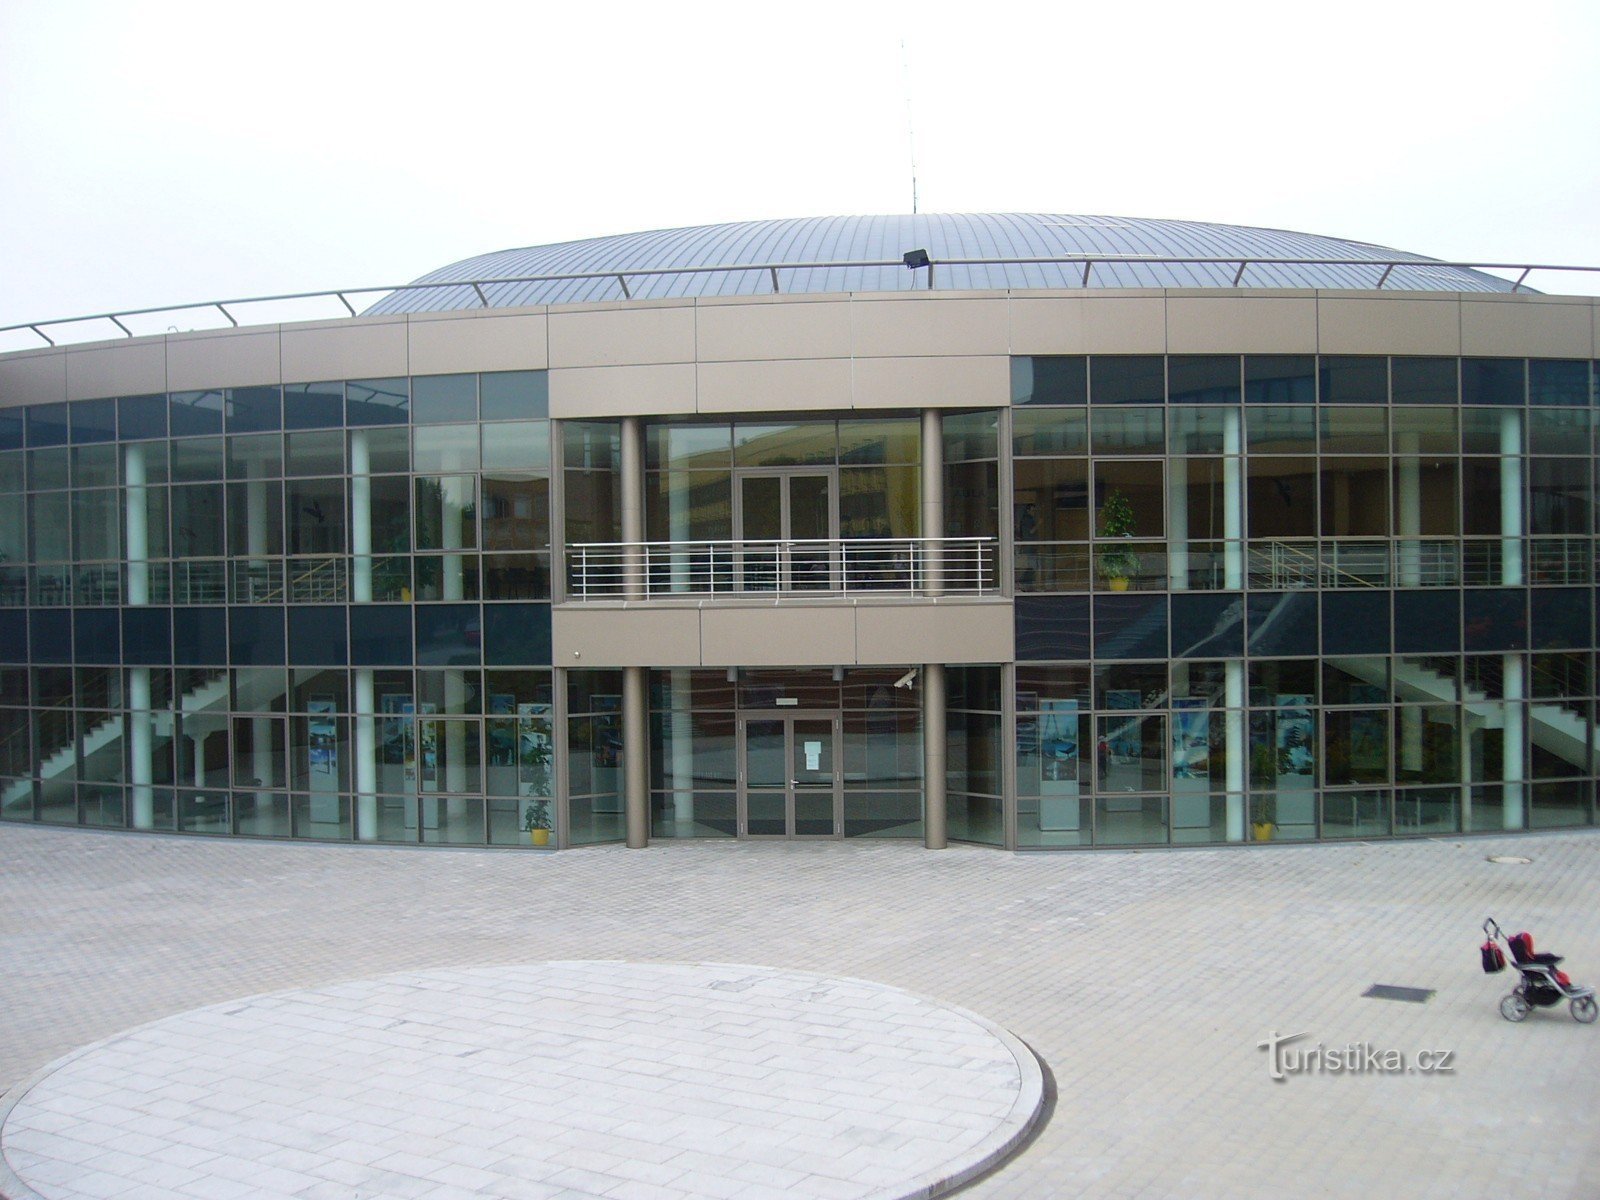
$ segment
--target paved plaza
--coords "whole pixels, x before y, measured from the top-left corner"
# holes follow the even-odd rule
[[[922,1033],[945,1045],[960,1030],[988,1049],[961,1084],[935,1069],[922,1104],[902,1098],[905,1078],[884,1072],[877,1117],[918,1119],[1015,1085],[1002,1080],[1001,1029],[1024,1041],[1054,1075],[1055,1104],[1036,1138],[962,1194],[973,1197],[1498,1197],[1534,1190],[1544,1197],[1591,1197],[1600,1191],[1600,1127],[1593,1113],[1600,1030],[1548,1009],[1512,1026],[1495,1010],[1508,982],[1481,974],[1476,949],[1484,916],[1533,931],[1581,983],[1600,981],[1600,834],[1174,852],[1013,855],[961,846],[942,853],[898,843],[689,843],[634,852],[611,847],[557,854],[257,844],[0,826],[0,1083],[19,1112],[47,1066],[87,1045],[114,1040],[57,1068],[111,1070],[99,1083],[115,1101],[80,1110],[88,1123],[174,1115],[162,1046],[221,1063],[230,1030],[270,1059],[275,1007],[317,1029],[319,1012],[371,1017],[402,988],[479,1058],[507,1047],[494,1007],[562,982],[561,971],[622,971],[643,989],[595,988],[623,1001],[614,1045],[594,1004],[590,1046],[648,1064],[650,1040],[709,997],[712,1004],[771,1003],[772,1037],[794,1036],[793,1005],[854,997],[855,984],[927,1019]],[[173,1142],[130,1131],[83,1160],[85,1174],[37,1188],[41,1196],[245,1196],[223,1185],[238,1153],[283,1184],[333,1146],[369,1140],[393,1152],[387,1196],[441,1194],[435,1161],[453,1149],[460,1194],[496,1195],[486,1174],[524,1182],[527,1195],[724,1195],[601,1170],[606,1149],[559,1191],[537,1176],[577,1112],[463,1121],[423,1106],[359,1129],[337,1107],[339,1081],[293,1116],[293,1085],[272,1101],[314,1151],[279,1136],[265,1154],[248,1140],[268,1131],[267,1113],[246,1111],[162,1184],[127,1183],[128,1157],[158,1163]],[[829,1197],[840,1149],[817,1127],[813,1146],[733,1194]],[[1323,1070],[1273,1081],[1263,1039],[1297,1033],[1301,1064],[1324,1046]],[[789,1078],[750,1107],[750,1129],[720,1132],[733,1147],[776,1120]],[[529,1130],[517,1154],[439,1133],[518,1125]],[[346,1098],[382,1107],[404,1062],[372,1068],[373,1086]],[[1423,1004],[1362,997],[1375,982],[1434,990]],[[904,1165],[891,1149],[855,1148],[860,1162],[884,1172]],[[331,1034],[328,1061],[351,1061],[361,1039]],[[845,1095],[873,1078],[831,1059]],[[692,1114],[649,1111],[632,1136]],[[91,1063],[96,1052],[149,1044],[148,1062],[136,1054]],[[439,1007],[441,980],[466,989],[465,1002]],[[790,1095],[830,1112],[857,1101]],[[1325,1069],[1352,1045],[1358,1071]],[[490,1113],[492,1100],[439,1092]],[[316,1176],[297,1195],[333,1195]],[[519,1157],[529,1165],[506,1176],[495,1166]],[[1379,1071],[1398,1052],[1412,1071]]]

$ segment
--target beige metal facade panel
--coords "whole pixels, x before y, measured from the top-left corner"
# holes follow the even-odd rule
[[[271,385],[280,382],[280,333],[277,327],[272,328],[169,336],[166,341],[167,388],[174,391],[235,386]]]
[[[1243,353],[1314,353],[1317,345],[1317,305],[1313,298],[1248,298],[1232,296],[1200,297],[1168,297],[1167,306],[1167,351],[1174,354]]]
[[[118,343],[70,348],[66,353],[66,390],[68,399],[84,399],[166,391],[168,387],[165,340],[158,337]]]
[[[1163,297],[1110,297],[1092,295],[1084,296],[1039,298],[1017,297],[1010,302],[1011,322],[1010,353],[1020,355],[1078,354],[1132,354],[1163,353],[1166,348],[1166,303]]]
[[[0,408],[27,404],[60,402],[66,399],[66,356],[64,351],[51,349],[34,352],[18,352],[0,356]]]
[[[742,360],[848,358],[851,344],[850,323],[851,304],[847,301],[808,301],[775,299],[763,302],[735,304],[702,304],[698,309],[696,337],[698,357],[702,363]]]
[[[443,317],[412,315],[408,330],[410,373],[420,375],[464,372],[544,369],[548,364],[547,319],[543,312],[510,315],[453,314]]]
[[[999,407],[1010,403],[1010,363],[1007,357],[1001,355],[981,357],[855,359],[854,366],[853,408],[865,409],[935,407]]]
[[[700,612],[694,607],[623,608],[555,605],[552,612],[552,647],[555,666],[577,668],[610,668],[632,666],[668,667],[695,666],[701,662]]]
[[[409,374],[406,319],[355,318],[344,321],[282,327],[281,336],[282,379],[286,382],[307,382],[344,379],[379,378]]]
[[[653,303],[636,307],[613,307],[581,311],[555,311],[549,315],[549,365],[554,368],[694,362],[696,314],[694,306]]]
[[[856,358],[1003,355],[1008,353],[1008,301],[1002,298],[981,299],[916,296],[854,301],[851,306],[852,350]]]
[[[857,608],[857,663],[864,665],[892,665],[933,661],[949,664],[1010,662],[1014,657],[1014,620],[1012,603],[1003,601],[946,601],[935,604],[863,605]]]
[[[638,415],[686,414],[695,412],[696,384],[696,367],[691,363],[658,365],[553,369],[549,373],[550,416],[554,418],[593,418]]]
[[[701,611],[702,662],[707,666],[812,666],[849,665],[855,662],[855,609],[847,605],[806,605],[787,604],[752,607],[707,608]]]
[[[1318,301],[1318,349],[1325,354],[1385,354],[1454,356],[1461,353],[1461,306],[1457,296],[1438,299],[1324,297]]]
[[[848,409],[852,402],[852,364],[847,358],[703,363],[698,368],[698,411],[704,413],[781,412]]]
[[[1594,316],[1591,304],[1535,297],[1509,298],[1492,300],[1462,299],[1461,309],[1462,351],[1465,355],[1568,358],[1589,358],[1595,354]]]

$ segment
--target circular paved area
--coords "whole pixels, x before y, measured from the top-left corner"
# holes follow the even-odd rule
[[[169,1195],[209,1198],[585,1197],[900,1197],[938,1195],[999,1162],[1022,1143],[1042,1110],[1040,1065],[1017,1039],[975,1015],[867,981],[748,966],[560,962],[414,973],[252,998],[181,1014],[106,1040],[57,1061],[0,1104],[0,1193],[17,1200]]]

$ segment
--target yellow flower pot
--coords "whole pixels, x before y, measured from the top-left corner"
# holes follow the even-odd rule
[[[529,831],[530,835],[531,844],[535,846],[548,846],[550,835],[550,830],[546,829],[534,829]]]

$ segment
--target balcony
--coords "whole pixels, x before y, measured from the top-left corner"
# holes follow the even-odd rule
[[[998,594],[997,541],[991,537],[796,540],[734,540],[573,544],[567,551],[568,600],[574,602],[632,600],[745,599],[800,600],[951,596],[993,596]]]

